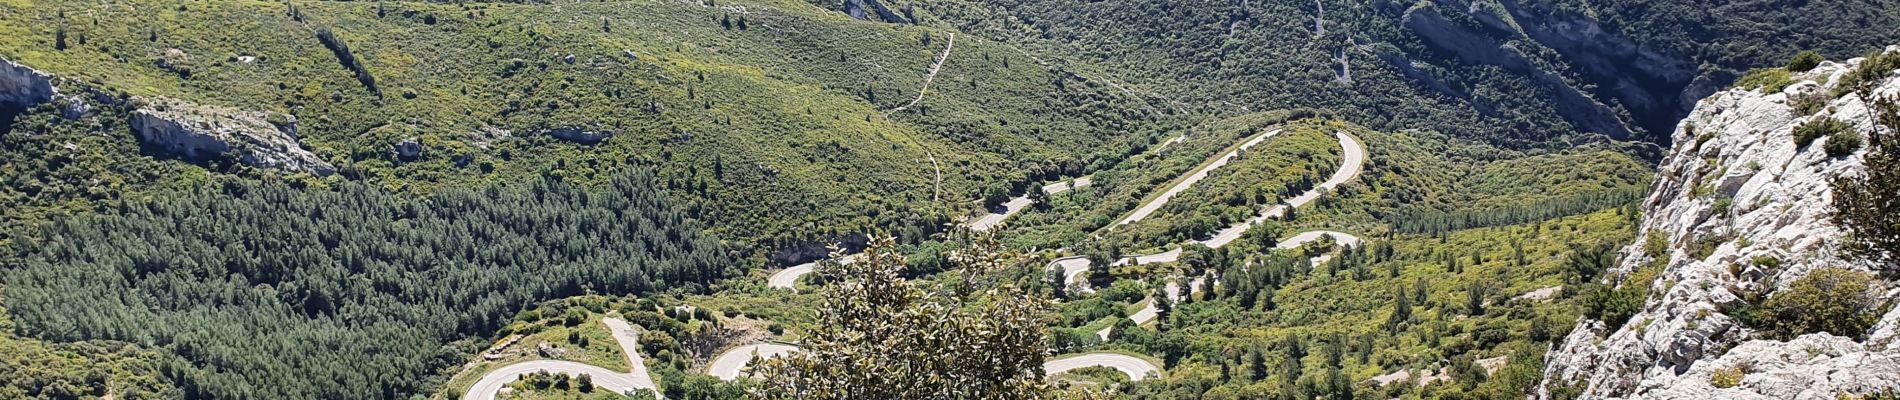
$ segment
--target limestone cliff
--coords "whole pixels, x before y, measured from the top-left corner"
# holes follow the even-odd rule
[[[1491,36],[1474,31],[1450,19],[1436,2],[1420,2],[1405,12],[1401,20],[1403,25],[1433,47],[1470,63],[1496,66],[1530,77],[1549,92],[1559,114],[1581,129],[1621,139],[1632,138],[1633,132],[1619,117],[1617,111],[1576,87],[1559,75],[1531,59],[1519,43],[1497,43]],[[1471,17],[1460,12],[1454,16]]]
[[[1647,285],[1649,296],[1627,323],[1612,329],[1603,322],[1585,318],[1548,356],[1544,382],[1536,392],[1538,398],[1552,398],[1567,388],[1581,388],[1585,398],[1779,399],[1792,398],[1832,399],[1841,394],[1861,394],[1900,387],[1900,311],[1890,307],[1862,340],[1818,332],[1787,341],[1769,340],[1737,317],[1751,302],[1786,290],[1793,281],[1823,266],[1872,271],[1876,266],[1846,258],[1839,246],[1849,238],[1831,220],[1831,181],[1837,176],[1864,171],[1862,150],[1831,157],[1819,142],[1798,147],[1791,135],[1797,125],[1821,118],[1842,120],[1864,135],[1875,130],[1868,105],[1857,95],[1833,96],[1832,86],[1862,61],[1827,62],[1809,72],[1793,74],[1793,84],[1771,93],[1751,88],[1732,88],[1701,100],[1674,133],[1673,144],[1645,203],[1639,238],[1623,250],[1621,263],[1610,272],[1612,283],[1645,266],[1661,266],[1661,274],[1652,282],[1625,281],[1623,285]],[[1875,92],[1885,96],[1900,95],[1900,77],[1890,73]],[[1893,282],[1879,282],[1878,300],[1891,305],[1900,294]],[[1742,372],[1739,381],[1717,387],[1711,378],[1717,371]],[[1645,252],[1646,243],[1667,244],[1667,252]],[[1648,254],[1665,254],[1658,261]]]
[[[0,107],[24,108],[44,103],[53,99],[57,92],[53,85],[52,76],[0,57]]]
[[[58,80],[52,75],[0,57],[0,116],[10,115],[41,104],[57,101],[62,116],[71,119],[78,119],[88,114],[91,110],[91,106],[82,96],[61,94],[58,85]]]
[[[163,152],[188,159],[208,159],[228,157],[255,167],[312,173],[321,176],[334,172],[334,167],[301,146],[297,139],[294,120],[275,122],[265,113],[199,105],[164,99],[143,99],[140,106],[130,117],[130,127],[145,144]]]

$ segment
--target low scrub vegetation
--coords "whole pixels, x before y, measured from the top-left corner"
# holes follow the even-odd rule
[[[1755,322],[1771,338],[1786,340],[1805,334],[1823,332],[1850,337],[1861,337],[1872,327],[1886,307],[1880,296],[1883,289],[1872,273],[1832,267],[1817,269],[1796,280],[1786,289],[1773,295],[1758,311]]]
[[[1795,127],[1792,132],[1794,142],[1798,148],[1805,148],[1815,141],[1824,138],[1830,138],[1838,134],[1853,132],[1852,126],[1842,121],[1829,117],[1821,117],[1801,124]]]

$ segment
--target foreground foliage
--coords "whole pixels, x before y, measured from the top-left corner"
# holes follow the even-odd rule
[[[1039,398],[1044,391],[1042,366],[1047,350],[1043,328],[1049,301],[1006,284],[976,294],[977,277],[1002,269],[1009,262],[998,243],[984,235],[951,257],[960,269],[951,290],[926,291],[902,278],[906,257],[894,252],[891,238],[875,238],[858,261],[847,263],[823,262],[818,272],[835,281],[827,290],[816,322],[802,344],[803,351],[761,365],[762,382],[753,388],[752,397],[764,399],[932,399],[965,398],[1019,399]]]
[[[1900,144],[1894,135],[1900,135],[1900,105],[1896,105],[1896,99],[1874,99],[1872,109],[1876,111],[1877,127],[1867,136],[1868,145],[1862,160],[1866,171],[1864,175],[1838,177],[1833,183],[1834,222],[1846,228],[1854,236],[1846,247],[1854,257],[1883,268],[1883,273],[1889,275],[1900,274],[1900,215],[1891,211],[1900,209]]]

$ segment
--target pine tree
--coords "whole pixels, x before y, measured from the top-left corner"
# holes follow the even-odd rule
[[[1404,287],[1401,285],[1396,292],[1399,293],[1395,296],[1394,310],[1385,323],[1386,329],[1394,331],[1403,324],[1410,320],[1412,312],[1412,300],[1406,296]]]
[[[1157,321],[1166,321],[1171,314],[1174,306],[1172,298],[1173,294],[1168,291],[1164,285],[1161,289],[1156,291],[1156,295],[1152,296],[1157,316]]]
[[[1473,283],[1467,287],[1467,295],[1466,308],[1469,315],[1476,316],[1482,316],[1485,312],[1484,304],[1487,287],[1482,283]]]
[[[1269,375],[1269,370],[1267,364],[1267,355],[1257,347],[1254,348],[1249,357],[1250,361],[1250,366],[1249,368],[1251,381],[1258,381],[1266,379]]]

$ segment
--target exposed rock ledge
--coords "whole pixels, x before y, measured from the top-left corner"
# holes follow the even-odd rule
[[[1674,133],[1674,144],[1647,199],[1639,238],[1623,250],[1623,258],[1610,274],[1623,275],[1653,261],[1643,254],[1643,243],[1653,235],[1665,235],[1670,253],[1642,308],[1622,327],[1610,331],[1602,322],[1584,319],[1550,355],[1537,398],[1550,398],[1555,385],[1583,385],[1584,398],[1830,398],[1900,387],[1900,308],[1891,309],[1879,319],[1864,342],[1819,332],[1784,342],[1759,338],[1755,331],[1728,315],[1745,301],[1736,293],[1776,293],[1820,266],[1874,271],[1872,264],[1844,259],[1837,245],[1848,238],[1830,219],[1832,178],[1864,170],[1860,152],[1839,157],[1828,157],[1819,142],[1797,149],[1790,132],[1800,124],[1826,115],[1847,123],[1864,134],[1875,129],[1868,117],[1870,112],[1857,95],[1831,99],[1812,116],[1793,109],[1791,98],[1827,91],[1862,60],[1841,63],[1827,62],[1810,72],[1794,74],[1796,83],[1777,93],[1731,88],[1701,101]],[[1734,387],[1718,388],[1710,381],[1713,370],[1743,368],[1746,375]],[[1883,96],[1900,95],[1900,77],[1889,76],[1876,91]],[[1780,266],[1753,264],[1758,256],[1780,259]],[[1893,302],[1900,290],[1883,292],[1886,301]],[[1694,254],[1697,241],[1714,250]]]
[[[334,167],[302,147],[297,140],[294,120],[284,122],[280,125],[270,122],[266,113],[197,105],[166,99],[141,99],[144,104],[131,114],[130,123],[133,130],[145,144],[180,157],[199,160],[226,157],[234,157],[241,162],[255,167],[304,172],[325,176],[334,172]]]
[[[552,130],[549,134],[555,138],[571,142],[587,145],[597,144],[606,140],[614,136],[614,133],[602,131],[601,132],[591,131],[573,127],[565,127]]]
[[[52,76],[23,65],[5,59],[0,57],[0,107],[26,108],[51,101],[57,93],[52,82]]]
[[[62,95],[55,83],[55,76],[0,57],[0,113],[16,112],[56,100],[60,102],[61,115],[69,119],[78,119],[90,113],[91,107],[83,97],[74,95]]]

